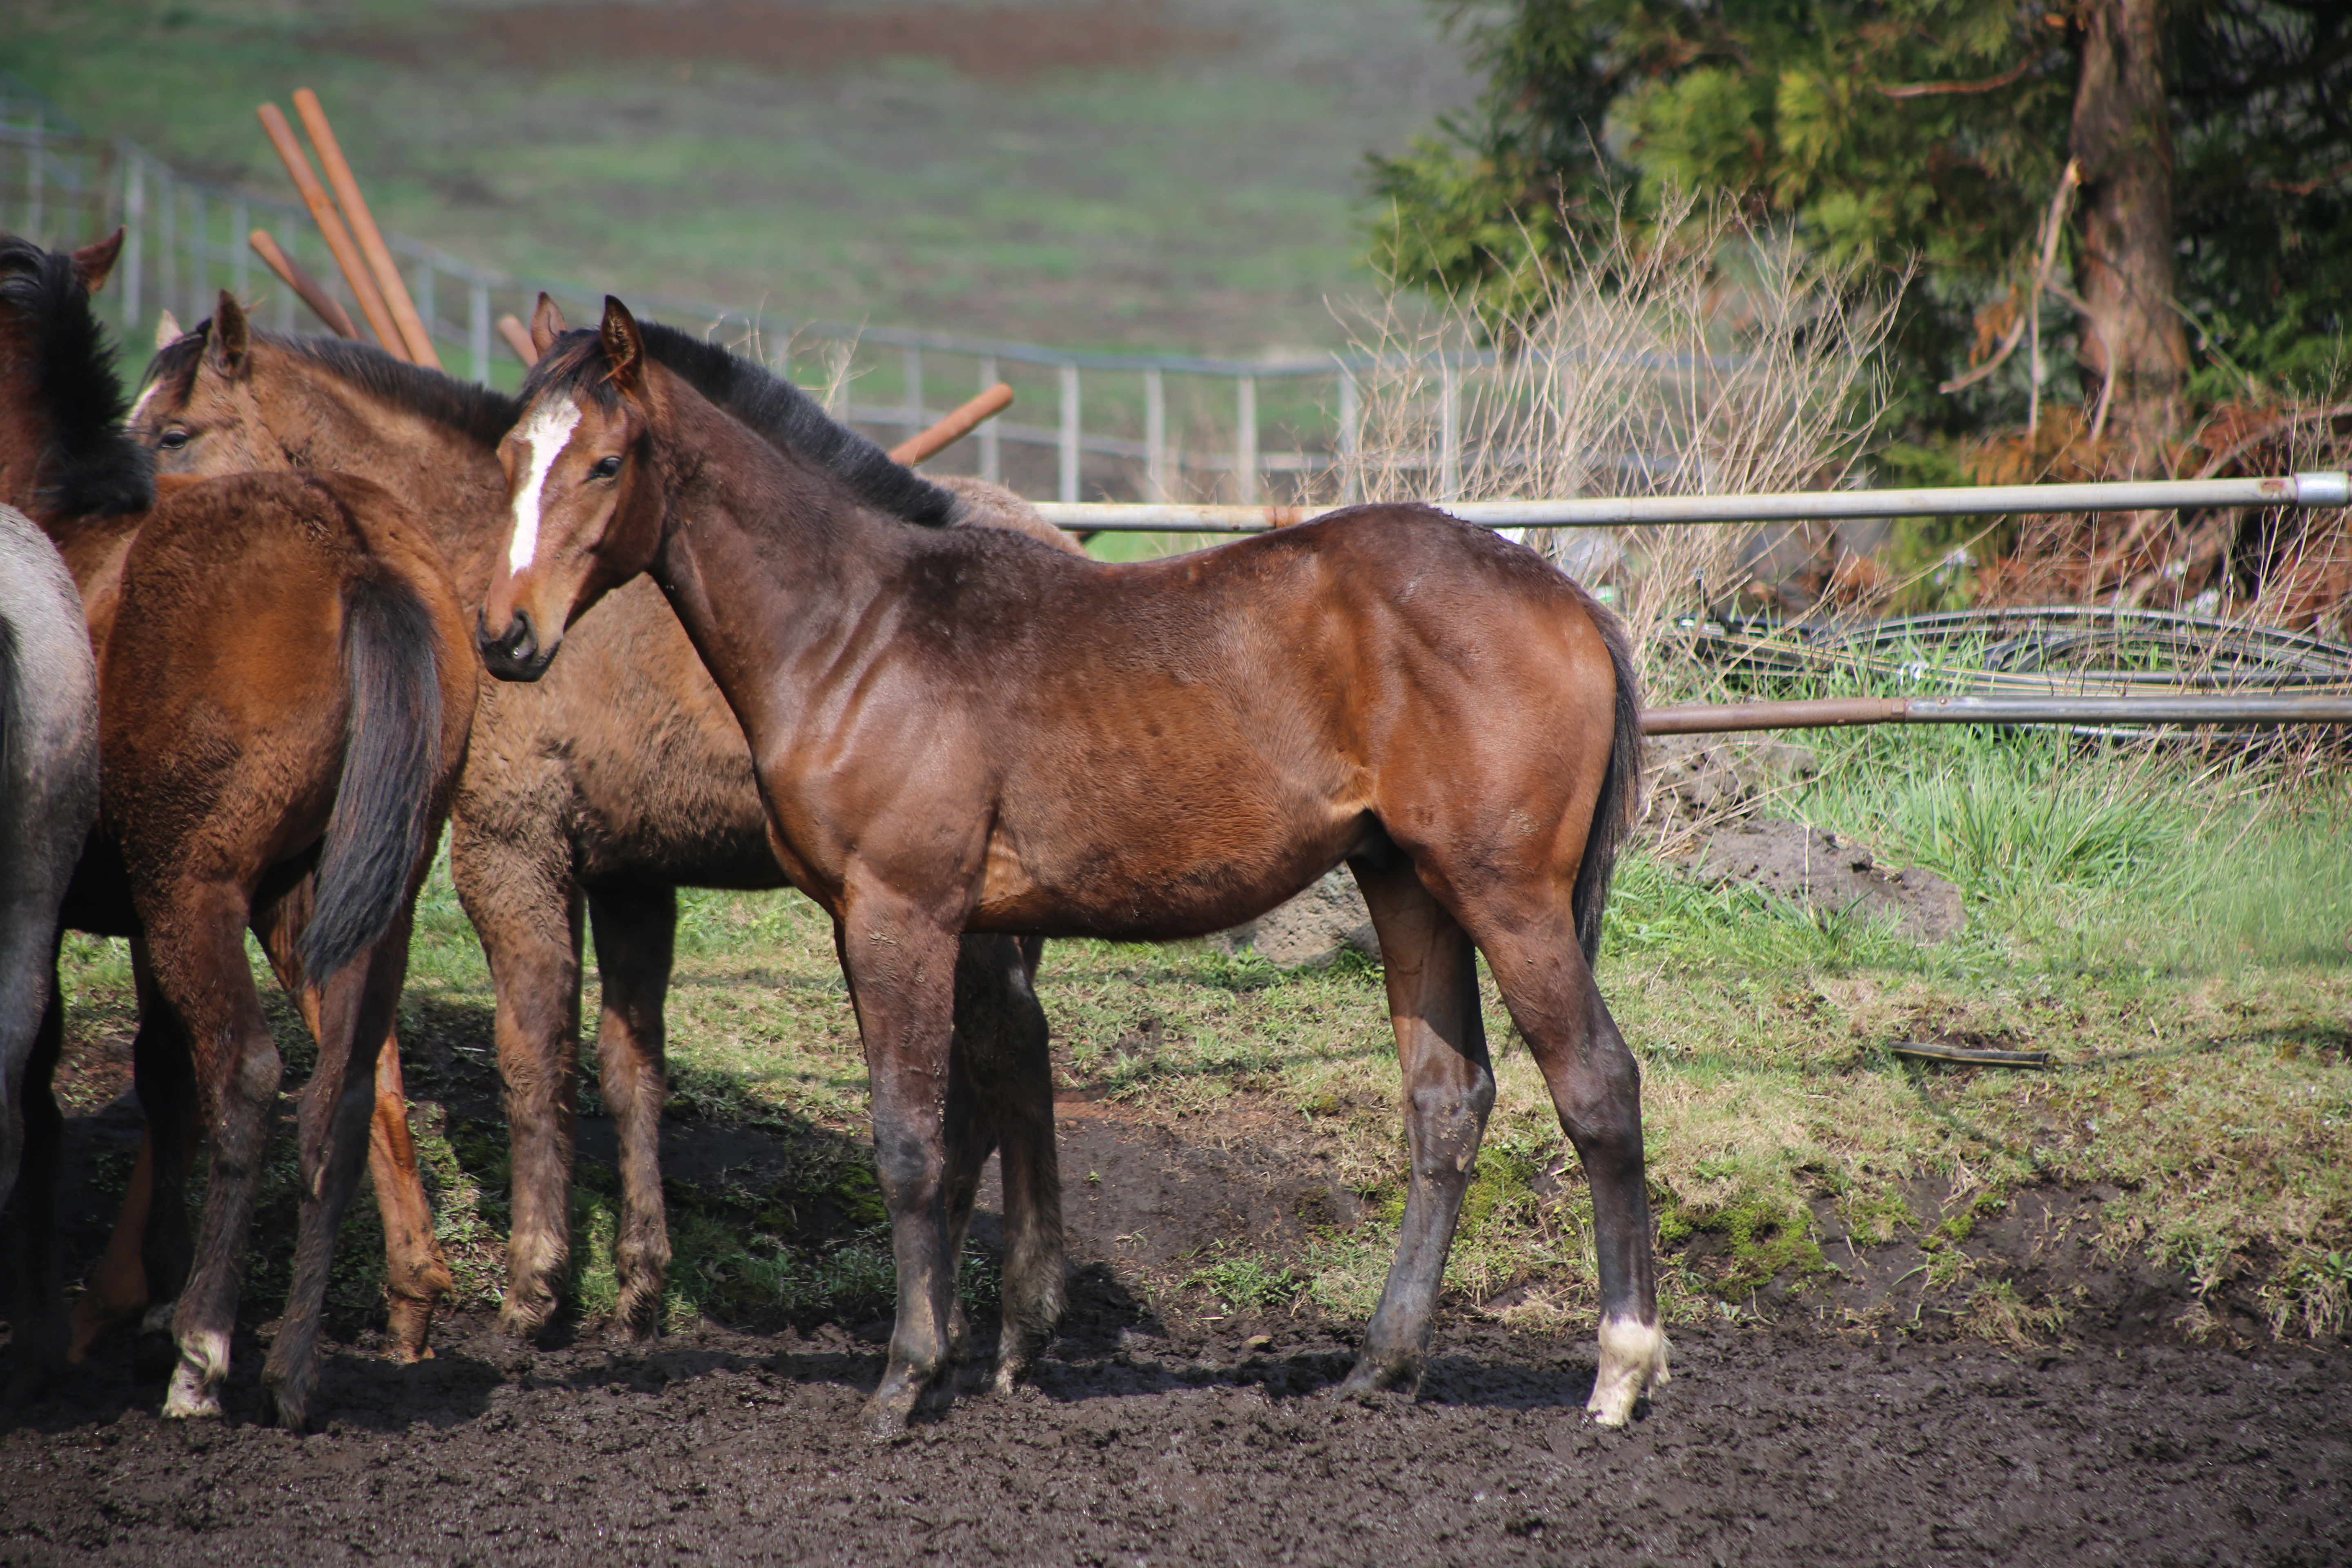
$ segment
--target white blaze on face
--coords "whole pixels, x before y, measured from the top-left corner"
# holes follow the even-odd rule
[[[539,409],[520,434],[530,456],[527,479],[515,496],[513,531],[509,552],[509,574],[520,574],[530,564],[535,553],[540,524],[542,492],[553,462],[566,446],[581,416],[577,404],[568,399]]]

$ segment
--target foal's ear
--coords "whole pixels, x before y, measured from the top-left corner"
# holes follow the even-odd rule
[[[249,370],[250,330],[248,321],[239,302],[226,289],[219,293],[205,351],[205,363],[210,371],[232,380],[242,378]]]
[[[537,356],[543,358],[555,339],[568,330],[568,323],[556,303],[548,294],[541,291],[530,325],[530,338]]]
[[[184,329],[174,314],[168,309],[163,309],[159,313],[154,343],[155,350],[161,351],[184,335]]]
[[[95,294],[103,287],[119,258],[124,242],[124,230],[119,227],[112,236],[71,253],[70,259],[74,271],[87,291]]]
[[[634,395],[642,390],[643,377],[642,341],[639,327],[625,306],[617,298],[607,295],[601,331],[610,370],[610,381],[617,391]]]

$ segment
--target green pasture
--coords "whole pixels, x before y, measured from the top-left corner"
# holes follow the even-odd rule
[[[1180,45],[1097,68],[972,74],[921,53],[833,61],[814,72],[758,68],[724,56],[642,58],[589,47],[524,61],[487,41],[479,19],[518,5],[328,0],[294,8],[262,0],[35,0],[0,9],[0,60],[96,134],[126,133],[187,173],[291,195],[252,112],[305,85],[319,90],[383,225],[509,271],[622,291],[663,289],[765,313],[1088,346],[1248,354],[1335,346],[1344,340],[1324,300],[1368,294],[1361,169],[1367,151],[1399,152],[1437,110],[1467,99],[1468,79],[1422,0],[1175,0],[1132,13],[1175,33]],[[531,24],[560,40],[583,27],[576,10],[543,5]],[[1115,26],[1118,7],[1066,6],[1075,27]],[[1051,1],[982,11],[1052,12]],[[780,6],[779,29],[804,13]]]
[[[1684,881],[1643,843],[1622,865],[1600,976],[1644,1071],[1646,1127],[1669,1311],[1737,1316],[1776,1278],[1799,1312],[1836,1262],[1815,1241],[1816,1214],[1838,1212],[1853,1233],[1926,1247],[1937,1310],[1989,1331],[2063,1333],[2069,1302],[2027,1300],[1949,1243],[2026,1186],[2109,1187],[2099,1246],[2252,1294],[2281,1334],[2341,1333],[2352,1279],[2352,798],[2335,754],[2095,748],[2055,735],[1937,731],[1824,732],[1822,773],[1774,808],[1865,840],[1885,864],[1926,865],[1966,889],[1969,928],[1946,945],[1920,947],[1864,920]],[[1274,1114],[1283,1145],[1320,1157],[1361,1200],[1363,1218],[1279,1257],[1236,1239],[1139,1284],[1168,1306],[1307,1307],[1349,1320],[1368,1315],[1389,1262],[1405,1167],[1393,1058],[1374,964],[1292,973],[1197,942],[1160,948],[1057,942],[1040,976],[1062,1083],[1102,1093],[1140,1121],[1213,1142],[1238,1113]],[[798,896],[688,892],[670,1014],[674,1119],[772,1132],[795,1153],[780,1181],[671,1182],[674,1319],[868,1316],[888,1300],[888,1250],[868,1161],[864,1068],[824,917]],[[1589,1200],[1531,1062],[1488,994],[1501,1091],[1450,1268],[1457,1296],[1533,1327],[1580,1324],[1592,1305]],[[492,1109],[450,1110],[428,1065],[409,1079],[442,1233],[468,1302],[496,1300],[505,1215],[505,1133]],[[487,1083],[491,1006],[486,967],[443,873],[427,889],[403,1023],[412,1064],[441,1059]],[[119,943],[68,942],[69,1026],[78,1037],[127,1021],[130,981]],[[590,1316],[612,1300],[613,1178],[583,1160],[578,1191],[579,1293]],[[1921,1068],[1886,1052],[1899,1038],[1977,1037],[2053,1052],[2053,1068],[2020,1074]],[[363,1203],[348,1222],[336,1302],[348,1322],[377,1310],[376,1220]],[[288,1259],[262,1249],[254,1261],[257,1305],[282,1288]],[[282,1008],[279,1031],[298,1079],[308,1045]],[[290,1149],[271,1179],[290,1220]],[[966,1285],[982,1305],[993,1285],[983,1266]]]

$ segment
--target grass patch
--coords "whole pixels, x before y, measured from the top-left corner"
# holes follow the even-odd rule
[[[2181,1269],[2209,1300],[2250,1300],[2277,1333],[2341,1334],[2352,1300],[2352,790],[2335,779],[2181,752],[2088,752],[2060,738],[1927,732],[1916,755],[1867,731],[1822,739],[1823,770],[1790,809],[1874,845],[1883,864],[1930,864],[1967,889],[1970,928],[1937,948],[1748,892],[1692,888],[1639,847],[1625,860],[1601,963],[1602,988],[1643,1067],[1645,1131],[1670,1315],[1716,1314],[1775,1282],[1800,1294],[1826,1269],[1811,1216],[1832,1210],[1859,1240],[1914,1242],[1959,1329],[2000,1340],[2047,1331],[2049,1308],[1975,1276],[1964,1242],[2011,1194],[2037,1184],[2110,1187],[2098,1238],[2112,1255]],[[1152,1286],[1194,1287],[1237,1311],[1304,1304],[1344,1319],[1368,1316],[1391,1261],[1406,1169],[1395,1062],[1377,964],[1285,974],[1250,953],[1073,942],[1053,944],[1040,979],[1061,1081],[1195,1142],[1246,1138],[1327,1171],[1359,1214],[1286,1250],[1210,1249]],[[671,1183],[672,1319],[866,1321],[888,1310],[888,1247],[872,1174],[864,1063],[823,914],[792,895],[687,892],[670,1013],[673,1141],[756,1129],[780,1150],[782,1167]],[[495,1302],[503,1273],[507,1140],[496,1110],[487,971],[442,868],[426,889],[404,1019],[419,1144],[464,1305]],[[1454,1299],[1532,1325],[1581,1323],[1593,1304],[1590,1196],[1540,1078],[1488,985],[1498,1096],[1448,1268]],[[66,983],[73,1049],[120,1040],[131,1005],[120,943],[69,942]],[[610,1302],[614,1184],[586,1159],[578,1177],[578,1291],[592,1316]],[[2053,1052],[2048,1071],[2012,1073],[1906,1064],[1882,1048],[1892,1038],[1992,1037]],[[257,1308],[281,1295],[293,1230],[290,1152],[270,1170],[250,1281]],[[380,1311],[379,1240],[366,1203],[354,1205],[334,1288],[344,1320]],[[271,1003],[292,1086],[311,1059],[289,1008]],[[992,1264],[981,1248],[966,1256],[967,1304],[993,1300]],[[1956,1194],[1941,1210],[1920,1212],[1922,1189]]]

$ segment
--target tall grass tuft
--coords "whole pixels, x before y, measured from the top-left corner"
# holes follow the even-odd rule
[[[1357,350],[1375,362],[1360,381],[1360,433],[1336,473],[1337,499],[1448,500],[1638,493],[1685,494],[1836,488],[1854,468],[1888,403],[1885,351],[1896,298],[1856,268],[1823,265],[1780,233],[1756,226],[1730,197],[1670,196],[1652,229],[1619,224],[1612,235],[1547,266],[1529,300],[1498,318],[1490,301],[1466,295],[1428,319],[1392,301],[1349,318]],[[1738,584],[1757,525],[1697,525],[1663,528],[1542,531],[1531,540],[1572,574],[1613,600],[1648,659],[1675,654],[1682,615]],[[1445,440],[1449,406],[1458,440]]]

